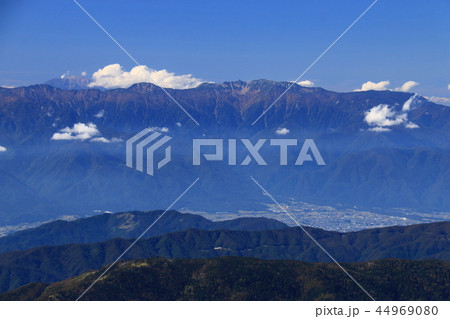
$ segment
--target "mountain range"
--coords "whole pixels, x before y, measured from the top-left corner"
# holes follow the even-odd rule
[[[198,177],[198,183],[176,205],[196,211],[229,212],[266,210],[271,202],[251,180],[251,175],[282,203],[291,200],[323,205],[339,205],[346,207],[417,210],[427,212],[448,211],[450,203],[450,109],[410,93],[387,91],[373,91],[341,93],[295,85],[256,123],[252,124],[292,83],[256,80],[247,82],[204,83],[196,88],[184,90],[166,90],[199,122],[199,127],[158,87],[148,83],[136,84],[127,89],[101,90],[94,89],[66,90],[46,85],[39,85],[9,89],[0,88],[0,145],[7,150],[0,153],[0,225],[47,220],[58,216],[91,214],[95,211],[119,211],[165,209]],[[125,141],[145,127],[171,136],[172,160],[152,177],[125,166]],[[237,153],[238,165],[229,167],[226,163],[203,161],[200,166],[192,166],[192,138],[250,139],[253,144],[259,139],[268,139],[260,151],[268,165],[258,167],[253,159],[249,165],[239,165],[249,153],[241,146]],[[301,144],[306,138],[314,140],[327,165],[321,167],[309,161],[301,166],[293,165]],[[270,138],[298,138],[300,145],[288,149],[288,166],[279,166],[280,149],[269,146]]]
[[[2,239],[1,246],[3,251],[11,250],[0,254],[0,291],[4,292],[29,283],[37,282],[50,283],[76,276],[88,271],[100,268],[113,262],[135,240],[130,237],[136,237],[147,227],[144,222],[151,222],[159,212],[149,213],[130,212],[111,215],[103,215],[72,222],[56,222],[41,226],[34,230],[22,231]],[[287,227],[283,224],[272,220],[262,219],[241,219],[217,223],[209,222],[197,216],[173,212],[161,218],[160,230],[147,234],[155,237],[144,238],[137,242],[123,259],[130,259],[156,257],[197,259],[230,256],[252,257],[263,259],[297,260],[311,262],[330,262],[329,257],[298,227]],[[390,227],[343,233],[327,231],[308,227],[304,227],[333,257],[342,262],[363,262],[391,258],[400,258],[413,260],[434,259],[450,261],[449,243],[450,221],[417,225]],[[102,238],[106,241],[90,242]],[[192,227],[204,227],[203,231]],[[172,231],[183,227],[183,231]],[[99,235],[94,235],[97,228]],[[19,244],[12,244],[16,239]],[[121,236],[128,238],[115,238]]]
[[[74,221],[66,221],[60,220],[44,224],[38,227],[16,232],[8,236],[0,237],[0,253],[15,250],[24,250],[36,247],[70,244],[83,244],[100,242],[115,238],[133,239],[139,237],[158,217],[162,215],[164,211],[139,212],[135,211],[112,214],[107,213],[86,218],[81,218]],[[158,221],[157,226],[151,228],[144,234],[143,238],[149,238],[173,232],[194,228],[200,230],[218,230],[222,229],[233,230],[255,231],[284,229],[289,226],[276,220],[264,218],[240,218],[214,222],[199,215],[169,211]]]

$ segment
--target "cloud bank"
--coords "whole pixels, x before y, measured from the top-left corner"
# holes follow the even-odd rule
[[[411,109],[411,105],[414,101],[418,94],[414,94],[404,103],[400,112],[398,112],[387,104],[381,104],[371,108],[370,110],[365,113],[364,121],[369,125],[374,127],[369,128],[369,131],[381,132],[385,132],[390,131],[389,127],[391,127],[403,124],[405,128],[412,129],[420,128],[417,124],[408,121],[408,113]]]
[[[62,129],[58,132],[53,134],[50,140],[77,140],[84,141],[89,140],[93,142],[109,143],[122,141],[122,139],[118,138],[107,139],[107,138],[101,136],[101,134],[96,125],[92,123],[85,124],[83,123],[75,123],[72,128],[68,127]]]
[[[117,88],[127,88],[134,84],[143,82],[152,83],[165,88],[182,89],[186,89],[195,87],[204,82],[204,81],[194,77],[190,74],[182,75],[176,75],[164,69],[162,70],[153,70],[144,65],[134,67],[128,72],[123,70],[122,66],[118,64],[110,64],[92,74],[92,83],[89,83],[89,87],[103,87],[108,89]]]
[[[390,108],[390,106],[385,104],[381,104],[374,107],[365,113],[365,122],[370,125],[382,127],[398,125],[404,123],[407,119],[407,114],[403,113],[399,114]]]
[[[77,123],[71,128],[67,127],[54,134],[51,138],[53,140],[85,140],[90,139],[96,136],[101,135],[97,128],[95,124],[91,123],[86,124],[82,123]]]
[[[375,90],[376,91],[380,91],[391,90],[387,87],[390,85],[390,81],[387,80],[385,81],[376,82],[368,81],[362,84],[362,85],[360,89],[353,90],[356,92],[365,91]],[[412,88],[418,85],[419,85],[419,83],[414,81],[408,81],[404,83],[399,87],[398,87],[392,90],[394,91],[405,92],[409,92]]]

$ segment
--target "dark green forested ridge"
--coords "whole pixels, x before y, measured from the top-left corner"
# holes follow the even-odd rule
[[[0,253],[15,250],[23,250],[35,247],[79,243],[92,243],[104,241],[114,238],[136,238],[164,212],[162,211],[151,211],[147,212],[132,211],[112,214],[103,214],[71,221],[64,221],[60,220],[44,224],[38,227],[22,231],[0,238]],[[288,228],[285,224],[277,220],[264,218],[240,218],[214,222],[199,215],[194,214],[182,213],[175,211],[168,211],[158,222],[158,227],[153,227],[145,234],[144,238],[157,236],[172,232],[193,228],[205,230],[225,229],[236,230],[263,230]]]
[[[237,257],[222,257],[218,258],[197,260],[156,258],[141,260],[125,261],[114,267],[84,296],[82,300],[369,300],[359,287],[334,264],[310,263],[295,261],[265,260]],[[343,265],[356,280],[377,300],[448,300],[450,296],[450,263],[442,261],[410,261],[393,259]],[[74,300],[101,274],[104,269],[83,274],[77,277],[49,285],[45,284],[31,284],[0,295],[0,300]]]
[[[216,230],[210,231],[193,229],[140,240],[123,258],[127,259],[146,258],[157,256],[171,258],[208,258],[224,256],[238,256],[268,259],[298,260],[312,262],[330,262],[329,258],[299,227],[278,230],[250,231]],[[349,233],[332,232],[305,227],[332,256],[341,262],[360,262],[380,259],[397,258],[417,260],[422,259],[437,259],[450,261],[449,240],[450,222],[373,229]],[[72,277],[93,269],[97,269],[111,263],[130,245],[133,240],[118,238],[99,243],[85,244],[75,244],[34,248],[26,251],[13,251],[0,254],[0,291],[7,291],[32,282],[53,282]]]

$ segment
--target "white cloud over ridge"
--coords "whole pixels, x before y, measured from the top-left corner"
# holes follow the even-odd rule
[[[312,87],[314,86],[314,82],[313,82],[309,80],[305,80],[303,81],[297,82],[298,85],[305,87]]]
[[[278,135],[285,135],[289,133],[290,131],[289,129],[285,128],[279,128],[274,132]]]
[[[75,124],[74,124],[72,128],[68,127],[62,129],[58,132],[53,134],[50,140],[77,140],[84,141],[88,140],[93,142],[110,143],[119,142],[123,140],[119,138],[113,138],[109,139],[102,137],[100,132],[95,124],[91,123],[85,124],[80,122]]]
[[[364,119],[366,123],[373,126],[377,126],[381,127],[398,125],[404,123],[407,119],[407,114],[403,113],[399,114],[390,108],[390,106],[386,104],[381,104],[374,107],[365,113],[365,117]]]
[[[417,96],[417,94],[415,94],[411,96],[404,104],[402,108],[402,111],[409,111],[411,107],[411,105],[414,100]]]
[[[137,83],[146,82],[155,84],[165,88],[182,89],[186,89],[195,87],[205,82],[189,74],[181,75],[176,75],[164,69],[160,70],[153,70],[144,65],[134,67],[128,72],[123,70],[122,66],[118,64],[110,64],[93,73],[91,83],[89,83],[89,87],[103,87],[108,89],[117,88],[127,88]]]
[[[368,82],[363,83],[360,89],[359,89],[353,91],[367,91],[371,90],[380,91],[387,90],[387,86],[391,85],[390,84],[390,81],[381,81],[376,83],[371,81],[366,81]]]
[[[399,87],[394,89],[396,91],[405,92],[409,92],[411,88],[415,87],[415,86],[419,85],[419,83],[414,81],[408,81],[404,83]]]
[[[0,146],[0,152],[4,152],[7,151],[7,148],[6,148],[2,146]]]
[[[54,133],[51,139],[54,140],[85,140],[90,139],[96,136],[101,135],[97,128],[95,124],[91,123],[86,124],[82,123],[77,123],[71,128],[67,127],[63,129],[56,133]]]
[[[389,84],[390,86],[390,81],[387,80],[385,81],[376,82],[368,81],[362,84],[361,88],[359,89],[354,90],[355,92],[368,91],[372,90],[377,91],[379,91],[392,90],[388,88]],[[404,92],[408,92],[414,87],[418,85],[419,85],[419,83],[414,81],[408,81],[404,83],[399,87],[393,89],[393,91]]]
[[[380,104],[371,108],[370,110],[365,112],[364,121],[369,125],[374,127],[369,128],[369,131],[382,132],[390,131],[389,127],[391,127],[403,124],[405,128],[412,129],[420,128],[417,124],[408,121],[408,113],[411,109],[411,106],[418,94],[413,94],[403,105],[401,111],[397,111],[388,105],[386,104]]]

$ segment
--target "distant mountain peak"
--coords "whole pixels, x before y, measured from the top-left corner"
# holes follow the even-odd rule
[[[88,84],[90,83],[90,80],[85,77],[79,76],[63,76],[65,77],[55,78],[43,83],[57,88],[68,90],[78,90],[87,89],[89,88]]]
[[[142,83],[138,83],[134,84],[127,89],[125,90],[130,90],[136,92],[143,93],[147,93],[152,92],[156,89],[162,90],[161,89],[161,87],[155,84],[147,82],[140,82]],[[172,90],[174,89],[165,88],[165,90]]]

